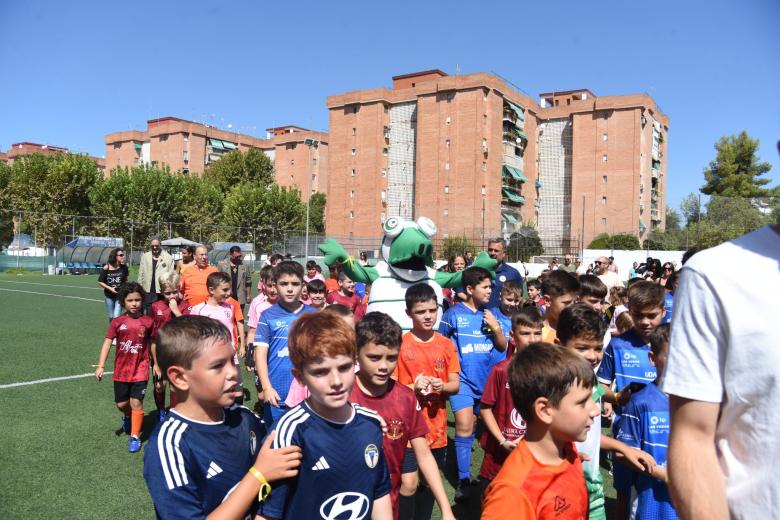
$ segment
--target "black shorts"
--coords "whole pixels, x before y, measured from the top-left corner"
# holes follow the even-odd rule
[[[402,473],[409,473],[417,471],[419,467],[416,458],[413,448],[407,448],[403,460],[401,470]],[[446,462],[446,454],[447,450],[446,447],[430,449],[436,462],[438,467],[442,472],[445,468]]]
[[[132,398],[143,400],[145,395],[146,389],[148,385],[148,381],[134,382],[124,382],[114,381],[114,385],[115,403],[125,402]]]

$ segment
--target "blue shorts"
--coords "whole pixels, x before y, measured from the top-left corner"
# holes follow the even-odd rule
[[[475,415],[479,415],[480,405],[480,398],[478,398],[468,394],[458,393],[459,394],[454,394],[449,397],[450,403],[453,413],[468,407],[472,407]]]

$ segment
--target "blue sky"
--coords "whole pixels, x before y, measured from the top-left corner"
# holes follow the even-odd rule
[[[275,2],[236,0],[228,2],[166,1],[81,1],[0,2],[0,105],[0,151],[22,140],[58,145],[100,156],[105,155],[104,134],[120,130],[145,127],[145,120],[167,115],[200,120],[263,137],[265,128],[288,123],[327,131],[326,95],[390,84],[393,75],[438,67],[448,73],[496,72],[534,98],[544,91],[588,88],[600,96],[648,91],[671,118],[669,141],[668,204],[673,206],[703,184],[702,170],[714,156],[713,144],[720,136],[745,130],[761,140],[760,157],[773,165],[773,184],[780,182],[780,162],[775,144],[780,135],[780,1],[768,0],[626,2],[619,0],[588,2]]]

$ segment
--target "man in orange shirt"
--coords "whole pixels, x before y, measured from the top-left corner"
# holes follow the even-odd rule
[[[588,518],[588,497],[581,464],[574,442],[583,442],[594,419],[600,412],[592,396],[593,372],[589,363],[573,351],[548,343],[535,343],[514,356],[509,366],[509,385],[515,407],[526,421],[527,430],[524,438],[507,458],[498,474],[486,491],[481,519],[486,520],[503,520],[507,518],[571,520]]]
[[[426,439],[440,469],[444,470],[447,445],[447,400],[450,395],[458,392],[460,381],[460,363],[454,343],[434,330],[439,311],[437,297],[432,287],[423,283],[410,286],[406,292],[406,312],[412,321],[412,330],[403,336],[396,374],[398,382],[414,390],[429,430]],[[430,490],[426,487],[417,492],[419,480],[413,451],[409,447],[402,471],[399,502],[404,510],[404,502],[414,500],[415,518],[430,518],[433,506],[434,498]]]
[[[208,252],[207,248],[202,245],[198,245],[195,251],[195,263],[184,269],[181,275],[181,291],[184,295],[184,299],[188,301],[191,306],[197,305],[206,301],[209,296],[206,280],[211,273],[218,272],[217,268],[209,265]]]

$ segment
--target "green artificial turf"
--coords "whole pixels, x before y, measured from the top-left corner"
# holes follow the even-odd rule
[[[120,415],[114,407],[111,379],[108,375],[101,383],[90,377],[0,389],[0,472],[3,476],[0,486],[0,519],[73,518],[154,518],[154,512],[142,475],[142,454],[127,453],[127,436],[118,434]],[[0,300],[4,305],[0,328],[0,351],[4,359],[0,366],[0,386],[20,382],[91,373],[94,369],[108,322],[96,276],[48,276],[32,273],[13,275],[0,273]],[[454,507],[459,519],[479,519],[478,486],[474,485],[471,503]],[[445,487],[449,496],[453,496],[456,474],[454,450],[450,446],[445,477]],[[147,438],[156,422],[156,414],[150,388],[145,404],[147,411],[142,439]],[[477,476],[482,459],[482,450],[475,444],[472,460],[472,476]],[[604,471],[608,510],[613,506],[614,493],[609,475]],[[454,418],[449,414],[449,439],[454,437]],[[254,396],[246,405],[252,408],[257,403]],[[441,518],[436,507],[433,518]]]

